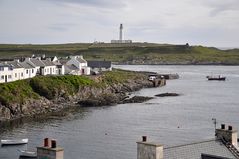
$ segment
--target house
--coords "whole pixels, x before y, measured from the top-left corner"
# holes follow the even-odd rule
[[[91,72],[96,73],[104,71],[110,71],[112,70],[111,61],[86,61],[88,62],[88,66],[91,68]]]
[[[11,61],[7,62],[8,64],[12,66],[13,70],[12,75],[12,81],[21,80],[21,79],[25,79],[24,74],[25,69],[24,68],[18,60],[14,60],[16,61]]]
[[[66,62],[66,66],[64,66],[70,68],[74,67],[75,68],[76,66],[77,70],[74,71],[75,75],[89,75],[90,73],[90,67],[87,66],[87,61],[83,59],[83,56],[70,56],[70,60]]]
[[[36,76],[37,72],[37,67],[36,69],[35,65],[32,64],[27,62],[28,61],[25,61],[20,63],[21,65],[24,69],[24,75],[23,73],[24,79],[28,78],[32,78]]]
[[[220,129],[216,129],[215,132],[215,138],[209,140],[192,143],[177,146],[169,147],[163,147],[163,145],[157,143],[149,142],[147,140],[146,136],[144,136],[142,141],[138,142],[137,143],[137,159],[192,159],[232,159],[239,158],[239,152],[237,142],[237,130],[233,130],[232,126],[228,126],[228,129],[225,129],[225,125],[223,124],[222,124]]]
[[[56,70],[55,74],[58,75],[64,75],[65,73],[65,67],[62,63],[61,64],[59,60],[55,61],[52,61],[55,66],[56,66]]]
[[[0,63],[0,83],[9,82],[13,81],[12,80],[12,77],[13,67],[10,65],[6,63]]]
[[[48,59],[44,60],[41,60],[41,58],[26,58],[24,62],[30,65],[31,65],[36,68],[37,72],[37,74],[42,75],[56,75],[57,73],[57,67],[53,62]]]

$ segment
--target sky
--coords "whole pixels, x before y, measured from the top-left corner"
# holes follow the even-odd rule
[[[135,42],[151,42],[158,43],[181,44],[199,45],[219,47],[239,47],[239,0],[116,0],[24,0],[0,0],[0,43],[38,44],[47,44],[91,42],[97,41],[106,42],[110,42],[110,40],[119,38],[119,27],[121,22],[124,26],[123,33],[123,38],[132,40]]]

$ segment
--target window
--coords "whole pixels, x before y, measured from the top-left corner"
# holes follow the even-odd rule
[[[28,70],[26,70],[26,74],[28,74]]]
[[[15,78],[17,78],[17,73],[15,73]]]
[[[8,78],[11,79],[13,77],[10,75],[8,75]]]
[[[0,67],[0,71],[4,71],[4,67]]]
[[[21,77],[23,77],[23,73],[21,73]]]
[[[4,75],[2,75],[1,77],[2,81],[4,79]]]

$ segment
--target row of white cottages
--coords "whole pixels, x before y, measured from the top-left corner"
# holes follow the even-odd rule
[[[63,75],[67,74],[80,75],[89,75],[90,73],[90,67],[88,67],[87,62],[82,56],[71,56],[69,60],[63,60],[61,61],[57,59],[57,57],[43,59],[39,57],[35,58],[25,58],[25,60],[21,62],[18,60],[12,61],[8,61],[0,63],[0,83],[10,82],[23,79],[31,78],[37,75]]]

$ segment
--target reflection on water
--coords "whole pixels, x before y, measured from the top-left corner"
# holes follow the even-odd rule
[[[216,117],[219,123],[223,122],[239,128],[238,114],[239,99],[238,101],[239,87],[239,67],[235,66],[158,66],[114,66],[124,69],[129,69],[143,71],[154,71],[160,73],[178,73],[181,79],[168,81],[166,86],[161,88],[156,88],[144,89],[132,94],[155,97],[153,96],[160,93],[171,92],[178,93],[183,95],[176,97],[165,97],[163,98],[157,97],[145,103],[137,104],[123,104],[109,107],[91,108],[79,108],[66,111],[64,115],[56,116],[54,115],[46,118],[36,119],[26,122],[20,122],[13,128],[12,124],[9,128],[1,127],[1,139],[10,138],[29,138],[28,148],[33,149],[37,146],[42,145],[42,139],[46,137],[57,139],[58,145],[65,147],[65,158],[75,159],[74,158],[90,159],[94,158],[101,159],[136,159],[136,141],[141,139],[141,135],[147,135],[150,140],[157,141],[165,146],[169,146],[202,140],[214,137],[214,126],[211,119]],[[15,147],[9,147],[7,148],[0,148],[0,159],[13,159],[19,157]],[[207,81],[205,77],[213,73],[216,75],[220,74],[226,76],[228,80],[224,82],[222,81]]]

